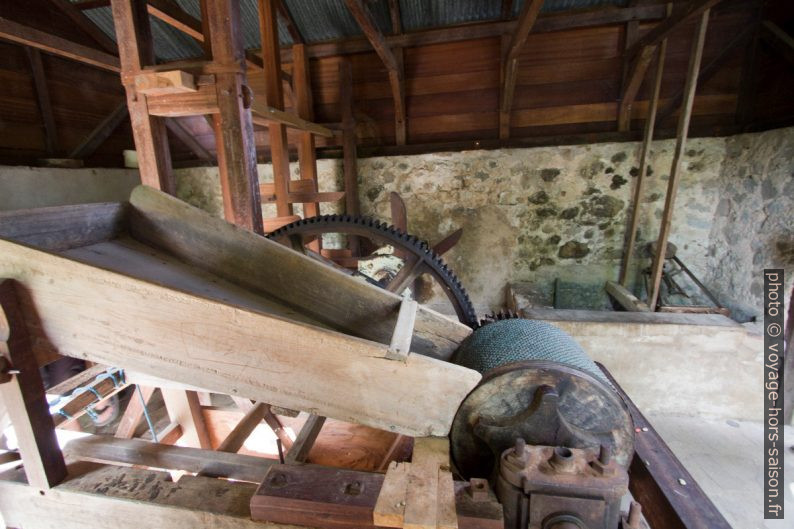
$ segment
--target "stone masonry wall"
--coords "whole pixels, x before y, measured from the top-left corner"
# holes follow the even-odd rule
[[[632,192],[638,172],[639,143],[612,143],[573,146],[438,153],[422,155],[359,159],[359,190],[363,214],[389,220],[389,192],[398,191],[407,204],[410,232],[433,242],[459,227],[465,228],[461,242],[444,257],[465,284],[480,314],[503,306],[507,282],[532,282],[540,290],[551,291],[556,279],[589,288],[617,278]],[[678,255],[710,289],[743,321],[761,314],[761,267],[785,267],[789,291],[794,268],[794,128],[724,138],[691,139],[688,143],[683,162],[684,171],[676,200],[671,239],[678,247]],[[637,257],[631,276],[639,293],[639,271],[650,263],[640,252],[658,233],[674,147],[672,139],[653,143],[644,195],[641,202]],[[178,170],[179,194],[185,199],[220,216],[222,209],[216,168]],[[341,189],[341,163],[335,159],[318,161],[321,191]],[[259,167],[262,181],[272,180],[272,167],[265,165]],[[439,292],[428,302],[445,312],[445,305]],[[338,211],[339,205],[323,205],[323,213]],[[297,177],[297,163],[291,169]]]

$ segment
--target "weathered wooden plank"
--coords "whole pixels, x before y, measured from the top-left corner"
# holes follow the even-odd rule
[[[126,228],[126,219],[127,205],[120,203],[99,203],[91,204],[72,205],[0,212],[0,238],[12,240],[31,245],[48,251],[59,251],[92,244],[114,238]]]
[[[17,284],[0,274],[0,357],[4,357],[18,373],[10,375],[10,380],[0,383],[0,399],[4,404],[17,438],[17,442],[27,478],[30,484],[37,489],[47,489],[61,482],[66,476],[66,466],[55,433],[54,425],[51,418],[39,369],[31,350],[31,343],[18,299]]]
[[[322,125],[305,120],[289,112],[270,106],[265,105],[255,100],[252,104],[251,110],[255,115],[254,122],[263,125],[268,125],[275,123],[283,125],[299,130],[310,132],[314,134],[329,138],[334,136],[334,132]]]
[[[131,198],[133,208],[131,232],[138,240],[169,252],[185,262],[206,270],[252,291],[266,294],[287,303],[317,320],[354,335],[389,345],[402,298],[371,285],[358,281],[278,244],[244,232],[185,203],[141,185],[134,191]],[[412,348],[416,352],[448,360],[461,341],[472,332],[465,326],[420,305],[418,309]]]
[[[410,351],[411,342],[413,335],[418,305],[416,301],[409,299],[403,299],[400,308],[397,321],[391,341],[389,351],[390,358],[401,361],[406,359]]]
[[[700,18],[692,44],[684,94],[684,102],[677,129],[677,137],[666,195],[660,230],[656,244],[657,252],[653,259],[650,281],[651,288],[648,297],[648,306],[654,311],[658,299],[667,244],[672,227],[672,219],[677,191],[681,176],[681,163],[685,149],[698,80],[710,10],[707,8],[701,11]]]
[[[409,463],[392,462],[389,466],[373,512],[373,521],[376,526],[383,527],[402,528],[404,520],[406,490],[408,483],[408,475]]]
[[[408,529],[436,529],[439,525],[439,501],[451,501],[454,512],[454,494],[451,498],[439,496],[439,471],[441,467],[448,471],[449,465],[449,441],[445,438],[415,438],[413,457],[408,471],[403,528]],[[443,513],[447,516],[446,506]]]
[[[177,482],[173,481],[168,473],[131,468],[122,468],[107,466],[79,473],[61,485],[41,495],[38,490],[19,481],[0,481],[0,507],[6,524],[15,527],[32,527],[46,529],[81,529],[87,527],[102,529],[139,529],[143,526],[172,527],[211,527],[221,529],[287,529],[288,526],[251,521],[248,503],[256,488],[253,483],[233,482],[207,477],[184,476]]]
[[[0,266],[0,274],[19,280],[36,314],[41,326],[34,329],[60,353],[195,385],[220,393],[235,394],[293,409],[299,409],[410,435],[446,435],[459,404],[481,377],[477,372],[420,355],[410,355],[405,363],[386,360],[387,346],[225,304],[223,304],[1,240],[0,251],[5,256]],[[252,262],[277,277],[280,269]],[[367,323],[375,316],[367,311]],[[289,281],[275,280],[289,286]]]
[[[217,448],[217,451],[232,453],[237,453],[254,430],[263,420],[265,412],[268,411],[269,405],[265,403],[260,402],[253,405],[246,413],[240,421],[221,443]]]
[[[654,46],[658,44],[672,32],[680,27],[686,21],[693,17],[700,15],[723,0],[693,0],[684,4],[683,8],[676,11],[663,22],[660,23],[636,41],[626,53],[631,57],[647,46]]]
[[[307,461],[311,449],[321,430],[326,419],[324,417],[312,414],[304,424],[288,452],[284,460],[289,463],[302,463]]]
[[[633,312],[649,312],[650,309],[623,286],[617,283],[610,281],[606,281],[605,289],[609,295],[613,297],[625,310]]]
[[[99,50],[78,44],[45,32],[34,29],[12,21],[6,18],[0,17],[0,38],[42,50],[48,53],[80,62],[117,73],[121,71],[118,58]]]

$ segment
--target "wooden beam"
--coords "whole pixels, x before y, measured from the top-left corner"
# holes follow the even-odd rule
[[[35,489],[47,489],[61,482],[66,476],[66,466],[56,436],[38,366],[36,362],[26,324],[14,282],[7,279],[0,279],[0,361],[4,360],[9,370],[2,373],[4,379],[0,379],[0,399],[4,404],[17,438],[17,442],[28,481]],[[11,369],[17,373],[8,373]]]
[[[406,141],[406,119],[404,71],[401,57],[397,57],[387,43],[385,38],[378,27],[368,8],[364,4],[362,0],[345,0],[349,11],[355,19],[375,51],[386,67],[393,97],[395,113],[395,132],[397,145],[404,145]]]
[[[685,22],[691,18],[700,15],[720,2],[722,0],[692,0],[684,4],[670,16],[665,21],[660,23],[635,42],[627,52],[627,56],[633,56],[637,54],[646,47],[657,45],[672,32],[679,28]]]
[[[119,53],[129,112],[141,176],[141,181],[145,184],[172,194],[177,190],[171,166],[171,158],[165,125],[161,118],[149,115],[146,97],[137,94],[133,78],[142,71],[143,65],[154,64],[155,59],[149,19],[145,9],[145,5],[138,0],[112,0],[111,4],[116,34],[119,45]]]
[[[399,0],[388,0],[388,5],[390,17],[391,24],[392,34],[397,35],[402,33],[402,23],[401,18],[400,5]]]
[[[293,526],[252,521],[248,502],[258,486],[252,483],[233,482],[208,477],[182,476],[176,483],[167,472],[107,466],[86,469],[84,464],[83,469],[75,468],[79,475],[41,496],[35,488],[16,481],[0,480],[0,507],[6,523],[12,527],[42,527],[42,521],[51,521],[54,513],[59,513],[56,526],[60,529],[138,529],[149,521],[162,528],[195,528],[208,527],[246,529],[289,529]]]
[[[257,402],[251,409],[247,411],[243,417],[222,442],[218,446],[216,450],[222,452],[237,453],[256,427],[263,422],[265,412],[269,410],[269,405],[262,402]]]
[[[116,438],[127,439],[133,438],[138,425],[144,414],[144,409],[154,392],[154,387],[135,385],[124,413],[119,422],[115,435]]]
[[[304,44],[294,44],[293,49],[293,73],[296,110],[299,117],[306,120],[313,121],[314,117],[309,62],[306,57]],[[318,189],[318,183],[315,142],[313,134],[309,132],[302,132],[298,144],[298,158],[301,180],[311,182],[310,191],[316,193]],[[312,217],[320,215],[319,201],[310,201],[303,204],[304,218]],[[312,243],[312,250],[319,253],[320,249],[319,238],[316,243]]]
[[[330,138],[334,136],[333,131],[326,127],[303,119],[289,112],[265,105],[254,100],[251,109],[255,116],[253,121],[257,124],[268,126],[274,124],[278,124],[317,135]]]
[[[660,20],[665,18],[666,9],[664,5],[643,5],[629,8],[610,8],[574,13],[551,14],[540,16],[533,28],[533,33],[541,33],[563,31],[572,29],[620,24],[633,20],[644,22]],[[406,48],[495,37],[513,33],[517,26],[517,21],[498,21],[463,25],[451,27],[404,33],[385,37],[386,43],[390,48],[401,47]],[[372,45],[365,36],[307,45],[306,53],[309,58],[318,58],[361,53],[372,51]],[[281,51],[282,62],[290,62],[292,55],[291,48],[286,48]]]
[[[209,22],[212,57],[217,64],[237,65],[239,69],[216,74],[215,94],[219,111],[219,120],[216,134],[220,133],[223,142],[218,142],[218,156],[225,218],[234,224],[259,234],[263,234],[263,227],[252,116],[250,109],[251,92],[248,87],[244,65],[245,57],[240,26],[239,2],[230,0],[207,2],[206,16]]]
[[[755,27],[750,25],[733,37],[730,42],[720,49],[719,53],[706,64],[701,69],[698,75],[698,79],[701,84],[712,78],[719,70],[731,57],[733,52],[744,45],[750,42],[752,36],[755,31]],[[684,90],[683,87],[667,100],[663,108],[658,111],[658,121],[661,122],[676,112],[681,106],[684,96]]]
[[[304,42],[303,38],[293,18],[283,0],[277,0],[277,5],[278,15],[285,25],[293,41],[293,45],[298,44],[303,44]]]
[[[265,84],[265,98],[267,106],[277,110],[284,110],[282,87],[278,74],[281,70],[277,22],[276,0],[258,0],[258,6]],[[286,129],[284,125],[276,122],[268,125],[275,189],[277,216],[284,217],[293,215],[292,205],[287,202],[288,184],[290,180],[289,157]]]
[[[0,17],[0,39],[5,39],[23,45],[39,49],[47,53],[84,63],[106,70],[118,73],[121,71],[118,58],[102,51],[75,43],[63,38],[16,23],[6,18]]]
[[[129,115],[127,103],[126,100],[121,103],[88,134],[83,140],[69,155],[70,158],[83,159],[90,157],[96,150],[118,127]]]
[[[193,93],[197,91],[196,80],[192,74],[182,70],[172,70],[168,71],[146,71],[135,75],[134,80],[136,92],[147,96],[154,95],[161,95],[185,93]]]
[[[57,132],[53,111],[40,51],[34,48],[25,47],[26,52],[31,69],[34,88],[37,104],[42,118],[45,140],[45,149],[48,155],[53,156],[59,151]]]
[[[773,21],[765,20],[761,24],[760,36],[791,65],[794,65],[794,39],[777,25]]]
[[[648,68],[656,51],[656,46],[646,46],[632,59],[618,110],[618,130],[622,132],[628,131],[630,127],[631,114],[633,105]]]
[[[667,39],[663,39],[658,49],[657,58],[657,66],[655,74],[650,107],[646,120],[639,162],[640,171],[635,184],[631,209],[629,214],[630,218],[619,281],[622,286],[628,286],[629,273],[631,272],[632,261],[635,248],[640,209],[644,195],[644,185],[648,167],[648,158],[653,139],[662,81],[667,45]]]
[[[182,9],[175,2],[167,0],[145,0],[147,3],[147,10],[149,14],[157,18],[188,35],[200,42],[203,42],[205,37],[202,31],[201,21],[196,19]]]
[[[67,455],[78,460],[114,464],[160,468],[168,470],[179,470],[209,477],[217,477],[260,484],[270,466],[279,461],[260,457],[186,447],[179,447],[137,439],[120,439],[108,436],[91,435],[70,441],[64,449]]]
[[[179,121],[179,118],[166,118],[166,127],[186,146],[201,160],[210,161],[214,160],[214,158],[210,152],[206,149],[201,144],[189,131],[185,129]]]
[[[312,414],[308,418],[301,429],[291,448],[289,450],[285,458],[285,462],[290,463],[302,463],[307,461],[310,451],[322,428],[326,419],[324,417]]]
[[[499,119],[499,137],[503,139],[508,138],[510,133],[510,117],[517,74],[519,53],[536,21],[544,0],[525,0],[518,18],[518,25],[513,33],[501,64],[501,85]]]
[[[650,310],[647,306],[623,286],[617,283],[608,280],[605,285],[606,292],[622,306],[626,311],[637,312],[649,312]]]
[[[108,52],[114,55],[118,55],[118,49],[116,43],[107,35],[79,9],[72,3],[68,0],[49,0],[54,6],[62,12],[81,30],[88,35],[103,48]]]
[[[681,161],[685,149],[691,115],[703,51],[710,9],[701,10],[700,18],[692,45],[686,81],[684,104],[678,123],[677,137],[672,166],[668,183],[660,231],[657,241],[657,252],[653,259],[650,284],[651,288],[648,299],[648,306],[654,311],[658,299],[667,244],[672,226],[672,219],[676,195],[681,175]]]
[[[208,449],[212,448],[209,435],[201,410],[196,391],[191,391],[161,388],[161,391],[170,420],[176,423],[182,428],[182,438],[189,447]]]
[[[342,59],[339,63],[340,106],[342,110],[343,144],[343,165],[346,213],[350,215],[358,215],[360,211],[358,188],[357,153],[357,147],[354,115],[353,110],[352,75],[352,67],[349,59]]]
[[[315,410],[319,414],[409,435],[446,435],[461,401],[481,378],[478,372],[414,353],[404,362],[386,361],[387,346],[301,323],[189,294],[5,241],[0,241],[4,258],[0,264],[0,274],[14,274],[24,286],[51,343],[61,353],[198,386],[220,393],[235,394],[289,408]],[[60,310],[65,303],[76,305],[69,311]],[[356,281],[328,268],[345,281]],[[295,258],[311,261],[308,257],[292,252]],[[163,323],[162,314],[169,314],[167,323]]]

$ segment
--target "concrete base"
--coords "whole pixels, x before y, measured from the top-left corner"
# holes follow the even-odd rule
[[[638,313],[541,309],[524,309],[523,317],[548,321],[572,335],[594,360],[606,366],[631,398],[644,413],[658,413],[760,421],[763,413],[763,389],[762,338],[748,332],[746,328],[720,315]]]

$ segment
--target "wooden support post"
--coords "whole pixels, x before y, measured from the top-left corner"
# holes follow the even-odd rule
[[[218,157],[224,206],[224,213],[227,220],[256,233],[263,234],[263,229],[252,118],[250,109],[252,94],[246,83],[245,56],[240,28],[239,2],[231,0],[210,1],[205,4],[213,59],[216,64],[235,66],[231,70],[216,74],[216,91],[219,116],[216,131],[216,138],[222,138],[218,143]]]
[[[639,163],[640,171],[634,189],[632,205],[630,211],[630,217],[627,238],[620,275],[620,284],[626,287],[628,281],[634,249],[639,218],[639,210],[643,195],[645,178],[647,174],[648,158],[652,142],[661,88],[667,44],[667,38],[660,44],[657,56],[657,62],[650,108],[646,121]]]
[[[276,0],[258,0],[259,10],[260,32],[262,43],[265,85],[265,97],[267,105],[278,110],[284,110],[283,95],[280,76],[281,69],[278,38]],[[288,145],[285,125],[278,123],[270,123],[268,127],[276,198],[276,207],[279,218],[293,215],[293,207],[287,200],[290,173]]]
[[[395,115],[395,132],[397,145],[404,145],[406,141],[406,120],[405,97],[404,74],[402,60],[402,51],[401,47],[398,58],[387,43],[384,36],[378,27],[371,13],[362,0],[346,0],[348,9],[357,22],[359,26],[386,67],[394,101]]]
[[[59,149],[58,145],[57,130],[54,117],[48,88],[40,51],[34,48],[25,47],[26,52],[31,69],[36,99],[41,116],[45,135],[45,149],[48,155],[52,156],[56,154]]]
[[[401,304],[397,321],[394,331],[389,349],[386,357],[393,360],[406,361],[410,352],[410,348],[414,330],[418,305],[416,301],[410,299],[404,298]]]
[[[144,414],[144,408],[150,399],[154,391],[154,387],[136,385],[131,395],[125,411],[120,421],[115,434],[117,438],[129,439],[133,438],[138,425]]]
[[[309,65],[304,44],[294,44],[293,49],[293,79],[297,113],[300,118],[310,121],[314,121],[312,95],[311,91]],[[298,147],[298,156],[301,179],[312,182],[312,192],[318,192],[315,143],[314,136],[311,132],[301,132]],[[320,212],[318,202],[308,202],[303,204],[304,218],[318,216]],[[311,249],[319,254],[320,248],[320,239],[318,239]]]
[[[343,157],[345,196],[346,213],[350,215],[358,215],[360,211],[357,176],[357,154],[355,124],[353,109],[352,78],[352,69],[349,59],[345,58],[339,62],[340,105],[342,110],[343,144]]]
[[[211,443],[196,392],[174,389],[161,388],[162,395],[171,421],[179,424],[182,429],[183,437],[186,441],[187,446],[205,449],[212,449]]]
[[[129,115],[128,110],[127,101],[125,100],[118,106],[104,119],[97,126],[69,155],[70,158],[81,159],[90,157],[96,150],[118,127],[121,123]]]
[[[519,15],[518,24],[503,57],[501,64],[501,86],[499,116],[499,139],[508,139],[510,134],[510,117],[517,74],[518,62],[518,56],[527,39],[530,32],[536,21],[544,0],[525,0]]]
[[[67,474],[64,459],[58,444],[52,419],[50,415],[43,384],[19,306],[19,302],[13,281],[0,278],[0,400],[4,403],[14,429],[28,482],[32,486],[39,489],[48,489],[64,480]]]
[[[312,447],[320,432],[325,421],[325,417],[312,414],[309,417],[288,452],[285,458],[285,462],[290,463],[295,463],[306,462]]]
[[[122,73],[122,81],[126,89],[128,106],[141,175],[141,180],[145,184],[174,195],[176,187],[172,172],[170,151],[168,145],[166,128],[163,119],[149,114],[146,97],[137,93],[134,82],[135,76],[141,72],[142,68],[155,62],[152,38],[145,0],[111,0],[111,4],[116,34],[119,45],[119,55]]]
[[[665,203],[660,231],[656,246],[657,250],[653,258],[648,305],[654,311],[658,298],[667,244],[672,225],[672,219],[676,195],[681,175],[681,159],[685,149],[690,119],[696,91],[710,9],[705,9],[701,14],[692,46],[687,75],[683,108],[678,122],[677,137],[672,166],[668,183]]]

